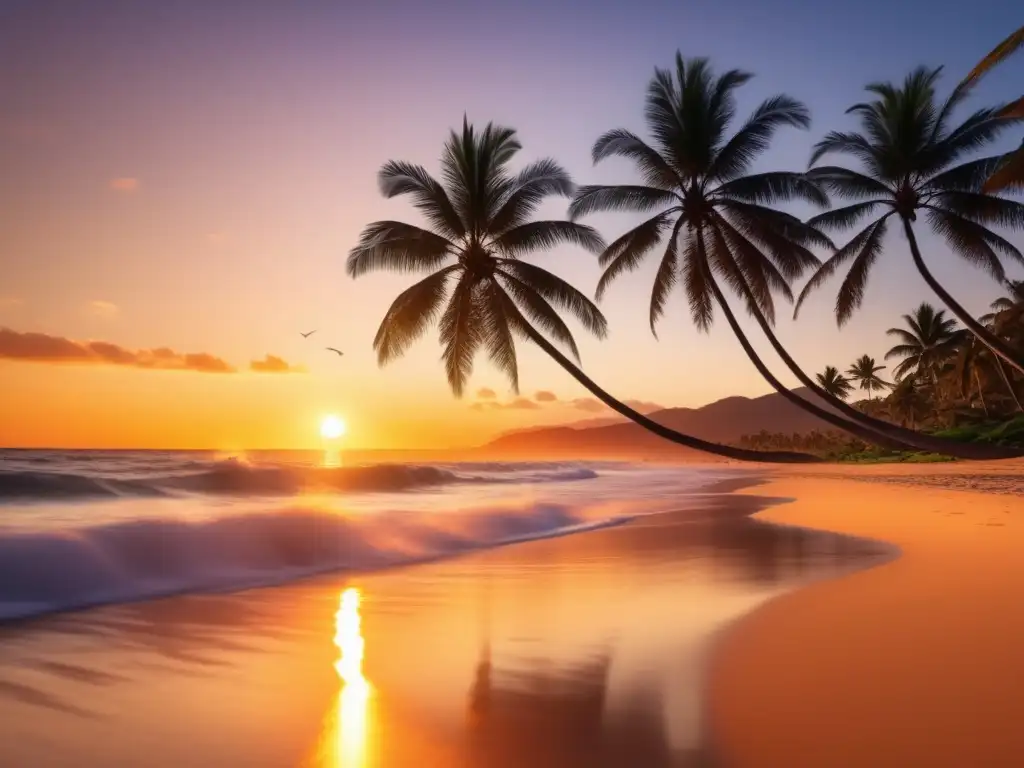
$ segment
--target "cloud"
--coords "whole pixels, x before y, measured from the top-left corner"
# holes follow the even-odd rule
[[[305,371],[303,367],[293,366],[280,357],[266,353],[264,359],[251,361],[249,367],[251,371],[262,373],[300,373]]]
[[[80,341],[39,333],[20,333],[7,328],[0,328],[0,359],[42,363],[70,363],[119,366],[155,370],[184,370],[208,373],[232,373],[236,370],[224,360],[208,353],[180,353],[165,347],[145,350],[130,350],[113,343],[101,341]]]
[[[24,305],[25,301],[19,297],[7,296],[0,296],[0,311],[9,310],[14,310],[18,309]]]
[[[541,407],[535,401],[522,397],[518,397],[511,401],[506,403],[497,402],[492,400],[480,401],[474,403],[470,406],[473,410],[480,411],[511,410],[536,410]]]
[[[591,413],[595,413],[610,409],[597,399],[588,397],[589,398],[578,398],[569,402],[570,406],[575,409]],[[624,404],[643,414],[647,414],[661,409],[664,407],[656,403],[637,400],[624,400]]]
[[[119,307],[114,303],[102,300],[95,300],[88,303],[88,311],[95,316],[107,319],[114,319],[119,313]]]
[[[117,177],[109,180],[109,188],[115,192],[124,193],[133,193],[141,186],[141,182],[137,178],[129,177]]]
[[[554,392],[541,390],[536,392],[534,398],[536,402],[556,402],[558,399]]]
[[[479,400],[494,400],[496,397],[496,393],[493,389],[487,388],[482,388],[477,391],[476,395]]]

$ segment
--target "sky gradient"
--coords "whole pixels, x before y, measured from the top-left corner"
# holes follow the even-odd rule
[[[1024,19],[1006,2],[871,0],[857,4],[743,0],[727,4],[652,0],[623,3],[384,0],[359,6],[334,2],[0,2],[0,329],[0,372],[0,445],[243,448],[316,446],[319,418],[332,411],[346,418],[353,448],[442,447],[476,444],[505,429],[595,416],[584,391],[536,349],[520,345],[522,395],[532,404],[516,403],[485,358],[479,359],[470,390],[491,389],[495,397],[454,399],[447,389],[435,333],[425,337],[401,360],[379,370],[370,344],[383,313],[410,276],[375,274],[352,281],[344,273],[344,259],[365,223],[384,218],[418,220],[408,201],[381,199],[375,173],[386,159],[409,159],[436,173],[442,142],[463,116],[515,126],[525,147],[519,161],[554,156],[581,184],[636,180],[626,163],[590,164],[590,147],[599,133],[618,126],[644,132],[641,103],[654,66],[668,66],[676,50],[758,74],[740,93],[742,115],[767,96],[784,91],[807,102],[815,120],[810,132],[782,131],[758,169],[803,169],[814,141],[830,129],[853,127],[843,112],[873,79],[900,79],[916,64],[945,65],[947,88]],[[612,331],[602,343],[576,328],[585,370],[613,394],[653,405],[696,406],[726,396],[769,392],[722,323],[706,336],[693,330],[680,295],[653,339],[646,320],[654,263],[614,284],[602,303]],[[796,324],[781,310],[778,334],[806,369],[814,371],[889,349],[884,331],[930,294],[910,263],[903,237],[893,231],[860,313],[840,333],[830,313],[837,285],[831,284],[808,302]],[[920,227],[924,256],[966,306],[980,314],[1000,290],[987,276],[960,262]],[[592,296],[599,273],[594,258],[577,249],[562,248],[533,258]],[[984,80],[969,104],[974,107],[1019,96],[1023,62],[1015,59]],[[637,217],[611,214],[591,220],[609,240],[625,231]],[[561,218],[566,204],[552,202],[542,212]],[[767,357],[785,382],[796,383],[773,357]]]

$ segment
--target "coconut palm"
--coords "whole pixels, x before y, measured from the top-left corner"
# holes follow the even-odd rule
[[[853,388],[849,381],[833,366],[827,366],[822,373],[816,374],[817,384],[830,395],[840,400],[846,400]]]
[[[529,221],[542,200],[553,195],[570,196],[575,189],[567,173],[554,160],[539,160],[514,173],[508,167],[521,147],[514,130],[490,124],[479,133],[464,119],[462,132],[452,132],[441,159],[443,185],[420,166],[394,160],[385,164],[378,175],[381,192],[387,198],[408,194],[430,228],[393,221],[380,221],[367,225],[348,257],[347,272],[354,278],[374,270],[430,273],[400,294],[388,309],[373,342],[381,366],[398,357],[436,321],[449,385],[457,397],[465,390],[477,351],[486,350],[492,362],[507,376],[514,391],[518,389],[517,339],[530,339],[608,406],[659,436],[689,447],[742,460],[781,461],[815,461],[817,457],[789,452],[762,453],[715,444],[673,431],[647,418],[605,392],[540,332],[537,326],[579,359],[574,337],[554,307],[567,311],[599,338],[606,334],[606,319],[588,298],[554,274],[521,259],[531,252],[565,242],[599,253],[605,244],[593,228],[569,221]]]
[[[920,381],[913,377],[907,377],[898,383],[894,388],[886,403],[890,416],[911,427],[927,416],[929,410],[929,401],[922,389]]]
[[[645,117],[654,140],[653,147],[626,129],[610,130],[596,141],[592,153],[595,164],[615,155],[634,161],[644,184],[581,186],[569,209],[573,220],[600,210],[659,212],[609,245],[598,260],[605,269],[597,285],[598,301],[617,277],[636,268],[666,237],[650,299],[649,322],[653,333],[673,287],[682,281],[694,324],[704,332],[712,326],[716,304],[754,366],[781,396],[821,419],[872,442],[900,448],[906,445],[884,434],[892,425],[865,426],[801,398],[775,377],[756,353],[740,326],[718,281],[722,281],[738,295],[773,345],[812,391],[820,388],[800,370],[776,338],[771,326],[775,318],[774,291],[791,301],[790,281],[820,263],[808,246],[831,247],[830,240],[792,216],[770,206],[781,201],[802,200],[818,205],[828,204],[821,190],[800,173],[777,171],[752,174],[747,171],[780,126],[807,128],[810,117],[805,105],[783,94],[764,100],[734,134],[728,133],[735,111],[735,91],[753,76],[735,69],[716,76],[706,59],[686,59],[677,53],[674,71],[657,69],[648,87]]]
[[[673,287],[682,281],[697,328],[709,329],[716,302],[751,362],[776,391],[791,402],[839,428],[885,447],[937,451],[964,458],[999,458],[1014,454],[999,446],[968,445],[944,438],[922,435],[864,414],[825,391],[799,366],[774,334],[773,290],[791,299],[788,281],[819,262],[807,246],[831,246],[828,240],[790,215],[769,207],[774,203],[794,198],[822,204],[821,192],[801,174],[787,172],[747,173],[750,163],[765,149],[778,126],[806,127],[809,119],[805,107],[787,96],[777,96],[763,102],[731,138],[726,135],[734,109],[733,92],[752,76],[733,70],[716,78],[705,59],[686,60],[677,54],[675,73],[658,70],[648,87],[646,117],[654,141],[652,146],[628,130],[616,129],[604,134],[593,146],[594,163],[616,155],[631,160],[638,168],[644,184],[581,187],[569,211],[573,219],[597,210],[661,211],[613,242],[600,258],[605,270],[597,287],[598,300],[616,277],[637,267],[668,234],[652,290],[649,318],[653,333]],[[746,338],[718,284],[719,278],[738,293],[774,350],[803,385],[833,408],[826,411],[793,393],[770,372]]]
[[[797,300],[797,311],[807,296],[845,265],[849,266],[836,300],[836,317],[841,327],[862,303],[867,279],[882,250],[882,243],[893,216],[901,223],[915,265],[926,282],[967,329],[1012,366],[1024,372],[1023,357],[974,318],[933,276],[921,256],[913,225],[922,211],[931,227],[944,238],[955,254],[986,270],[1000,282],[1005,281],[1004,257],[1024,263],[1024,257],[1017,247],[989,227],[1000,225],[1011,229],[1024,227],[1024,204],[983,192],[983,183],[1004,160],[998,156],[960,162],[966,155],[990,142],[1021,118],[1002,115],[1002,107],[979,110],[951,129],[950,116],[964,96],[959,90],[941,104],[936,102],[935,85],[941,70],[920,68],[909,74],[901,86],[881,82],[866,87],[874,100],[854,105],[847,111],[859,117],[863,132],[831,132],[814,146],[812,165],[828,154],[845,154],[859,161],[863,171],[837,166],[814,167],[808,174],[836,196],[857,202],[811,218],[811,226],[846,231],[866,216],[881,213],[828,259],[806,285]]]
[[[927,302],[922,302],[912,313],[901,316],[907,328],[896,327],[888,329],[887,334],[898,338],[900,343],[892,347],[885,355],[886,360],[895,357],[904,358],[892,372],[898,381],[910,374],[916,377],[929,377],[933,384],[937,383],[939,366],[954,354],[961,335],[955,320],[945,317],[945,310],[938,310]]]
[[[993,301],[990,306],[994,313],[1012,310],[1024,304],[1024,280],[1006,280],[1005,287],[1008,292],[1006,296],[1000,297]]]
[[[1024,26],[1022,26],[992,50],[968,75],[958,87],[959,91],[967,92],[984,75],[994,67],[1024,48]],[[1024,187],[1024,141],[1021,147],[1007,156],[1005,161],[986,181],[984,189],[988,192],[1004,189]],[[1024,95],[1004,108],[1004,114],[1024,118]]]
[[[878,374],[887,368],[886,366],[876,365],[875,359],[865,354],[856,360],[846,374],[854,381],[859,382],[859,388],[868,392],[869,399],[873,399],[873,392],[891,388],[892,384],[882,379]]]

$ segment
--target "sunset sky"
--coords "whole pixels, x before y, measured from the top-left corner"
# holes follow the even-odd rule
[[[536,349],[520,346],[522,401],[514,402],[502,378],[481,357],[468,396],[456,401],[447,389],[435,333],[425,337],[403,359],[379,370],[370,344],[382,314],[411,277],[373,274],[352,282],[344,273],[344,259],[364,223],[383,218],[416,220],[408,201],[381,199],[375,173],[386,159],[413,160],[435,173],[442,142],[463,116],[515,126],[524,145],[521,161],[554,156],[582,183],[636,180],[626,163],[590,164],[590,145],[606,129],[624,126],[643,134],[643,94],[654,67],[668,65],[677,49],[758,74],[741,92],[743,112],[780,90],[808,102],[815,120],[810,132],[783,131],[759,168],[803,169],[812,143],[829,129],[853,127],[843,112],[873,79],[901,79],[915,64],[946,65],[947,88],[1023,20],[1006,0],[832,3],[790,0],[721,3],[653,0],[618,3],[471,0],[344,2],[66,2],[0,0],[0,445],[96,447],[205,447],[223,449],[317,446],[319,419],[333,411],[346,419],[353,448],[442,447],[476,444],[507,428],[603,416],[581,388]],[[665,406],[696,406],[729,395],[760,395],[769,391],[722,323],[708,336],[693,330],[681,295],[653,339],[646,322],[653,264],[615,284],[602,303],[612,330],[604,343],[578,334],[585,370],[617,397]],[[831,315],[835,282],[809,302],[796,324],[782,310],[778,332],[805,368],[846,367],[861,353],[882,357],[888,346],[884,331],[929,294],[910,263],[903,237],[894,231],[861,313],[840,333]],[[979,314],[1001,290],[985,275],[959,262],[920,226],[923,249],[936,274]],[[566,247],[535,258],[592,296],[599,273],[594,258]],[[1024,60],[1017,58],[986,79],[970,103],[972,107],[1020,95]],[[631,226],[632,216],[604,216],[591,221],[609,240]],[[564,202],[543,209],[552,218],[564,215]]]

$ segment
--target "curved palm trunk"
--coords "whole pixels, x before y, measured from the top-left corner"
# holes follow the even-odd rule
[[[823,409],[805,400],[793,392],[775,377],[760,358],[745,335],[719,286],[707,267],[702,252],[698,255],[705,267],[706,275],[716,299],[724,314],[731,329],[738,340],[747,356],[764,379],[782,396],[791,403],[824,421],[842,430],[882,447],[897,450],[907,448],[904,444],[881,435],[876,432]],[[698,234],[698,250],[703,251],[702,240]]]
[[[973,372],[976,387],[985,417],[989,419],[990,415],[984,395],[983,389],[979,373],[976,366]]]
[[[675,431],[650,419],[616,399],[601,388],[532,326],[524,321],[523,330],[530,339],[599,400],[616,412],[652,433],[671,442],[708,453],[743,461],[779,463],[811,463],[824,461],[819,457],[803,453],[780,451],[756,451],[713,443]]]
[[[1002,381],[1004,385],[1010,394],[1015,404],[1018,411],[1024,413],[1024,409],[1014,387],[1012,382],[1007,374],[1002,360],[996,359],[996,366]]]
[[[852,421],[865,427],[895,443],[900,443],[899,447],[942,454],[963,459],[988,460],[1019,457],[1023,452],[998,446],[979,444],[969,444],[950,439],[920,433],[865,414],[827,391],[802,370],[775,335],[771,326],[758,307],[749,286],[743,281],[742,288],[749,305],[754,309],[753,316],[775,352],[799,381],[821,399]]]
[[[1010,347],[995,335],[989,331],[948,293],[929,271],[921,255],[910,221],[903,217],[903,225],[915,265],[922,276],[930,287],[973,335],[995,354],[1024,375],[1024,363]]]

